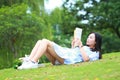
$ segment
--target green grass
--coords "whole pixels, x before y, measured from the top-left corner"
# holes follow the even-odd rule
[[[6,69],[0,70],[0,80],[120,80],[120,52],[117,52],[113,53],[105,54],[104,53],[103,58],[104,59],[92,62],[88,62],[80,63],[72,65],[64,65],[56,66],[52,66],[50,63],[46,64],[46,67],[38,68],[39,69],[22,70],[17,70],[13,68]]]

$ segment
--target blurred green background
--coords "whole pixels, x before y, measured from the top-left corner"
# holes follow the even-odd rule
[[[64,0],[63,5],[59,8],[57,7],[53,10],[50,12],[46,11],[44,4],[45,4],[45,1],[50,1],[48,0],[1,0],[0,3],[0,69],[12,67],[14,63],[14,61],[20,57],[24,56],[26,54],[30,54],[31,51],[37,40],[45,38],[54,41],[58,44],[62,46],[69,47],[71,47],[71,41],[73,36],[73,32],[76,27],[79,27],[83,29],[82,40],[83,44],[85,45],[86,40],[87,36],[90,32],[97,32],[101,34],[103,38],[102,51],[103,55],[104,53],[115,52],[120,52],[120,5],[120,1],[118,0],[68,0]],[[48,61],[44,55],[40,60],[42,62],[48,62]],[[55,4],[57,3],[52,3]]]

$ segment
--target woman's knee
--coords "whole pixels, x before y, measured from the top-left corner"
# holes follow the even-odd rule
[[[42,40],[38,40],[37,43],[41,43]]]
[[[47,39],[43,38],[42,41],[49,41]]]
[[[37,43],[47,43],[49,41],[46,39],[41,39],[43,40],[38,40]]]
[[[43,44],[44,43],[51,44],[51,41],[47,39],[42,39]]]

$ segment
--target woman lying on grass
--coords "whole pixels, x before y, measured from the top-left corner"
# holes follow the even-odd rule
[[[101,52],[101,48],[102,38],[98,33],[93,32],[91,33],[90,33],[87,39],[86,44],[84,47],[82,43],[79,39],[73,39],[72,43],[71,43],[73,47],[72,48],[68,48],[62,47],[55,43],[46,39],[38,40],[36,44],[31,52],[30,56],[28,57],[23,58],[23,60],[22,65],[17,68],[20,69],[26,69],[37,68],[41,65],[39,64],[38,63],[39,57],[40,59],[42,55],[46,55],[46,56],[53,65],[60,64],[73,64],[81,62],[92,61],[97,60],[102,58]],[[75,46],[73,45],[78,44]]]

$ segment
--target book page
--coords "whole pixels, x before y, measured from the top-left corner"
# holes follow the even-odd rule
[[[74,38],[77,38],[81,40],[82,33],[82,29],[77,27],[76,29],[75,27],[74,34]]]

